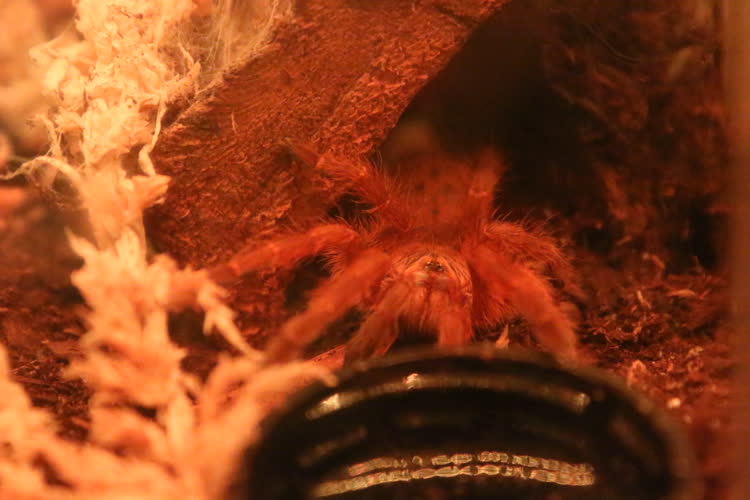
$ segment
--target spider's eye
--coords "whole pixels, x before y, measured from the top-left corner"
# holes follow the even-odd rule
[[[429,271],[438,272],[442,272],[445,270],[444,269],[443,265],[436,261],[429,261],[424,264],[424,268]]]

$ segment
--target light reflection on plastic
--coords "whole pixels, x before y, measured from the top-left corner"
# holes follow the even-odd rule
[[[317,411],[322,414],[327,414],[336,411],[341,408],[341,401],[340,394],[336,393],[320,402],[317,406]]]
[[[347,467],[348,478],[328,481],[316,485],[313,490],[313,495],[319,498],[342,494],[390,483],[424,480],[438,477],[449,478],[460,476],[498,476],[577,487],[590,486],[595,483],[594,469],[589,463],[571,464],[563,461],[526,455],[519,455],[496,451],[485,451],[477,453],[455,453],[451,455],[443,454],[434,456],[416,455],[410,458],[379,457]]]
[[[582,414],[591,402],[589,395],[583,392],[573,390],[553,383],[540,386],[537,382],[513,375],[475,376],[464,375],[459,377],[413,373],[398,381],[385,383],[363,389],[341,391],[325,399],[306,412],[306,417],[311,420],[323,417],[333,412],[359,403],[367,399],[414,390],[445,389],[470,389],[491,390],[502,393],[513,392],[532,395],[537,398],[562,406],[578,414]]]
[[[421,378],[418,373],[413,373],[404,378],[404,384],[407,389],[413,389],[422,387]]]

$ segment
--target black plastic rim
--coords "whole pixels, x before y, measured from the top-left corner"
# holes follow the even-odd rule
[[[693,456],[680,425],[647,398],[628,389],[622,380],[595,368],[562,363],[544,354],[518,350],[498,350],[491,346],[471,346],[459,349],[419,348],[351,365],[338,373],[335,387],[316,382],[294,395],[285,406],[264,421],[262,442],[248,453],[246,480],[239,497],[260,499],[359,498],[360,489],[340,497],[330,493],[332,486],[352,483],[351,479],[336,482],[336,472],[368,449],[381,447],[390,438],[396,443],[389,448],[424,446],[420,439],[456,449],[463,443],[475,450],[483,440],[507,441],[526,462],[525,474],[535,474],[547,482],[551,476],[539,466],[534,473],[527,460],[539,460],[523,452],[526,446],[539,450],[537,431],[528,431],[531,438],[522,438],[523,432],[511,432],[491,419],[492,429],[484,425],[463,428],[448,446],[442,440],[452,436],[451,424],[435,424],[434,412],[463,412],[475,419],[484,413],[503,416],[517,412],[516,424],[537,421],[536,428],[560,437],[572,428],[571,446],[599,458],[592,468],[612,483],[610,496],[628,486],[616,484],[620,473],[607,462],[610,448],[612,457],[622,451],[635,464],[633,477],[643,478],[651,493],[624,492],[618,498],[648,498],[672,500],[694,500],[701,496],[701,484],[696,475]],[[403,422],[406,415],[414,421],[394,431],[391,420]],[[533,498],[523,492],[514,498]],[[378,435],[378,427],[391,425],[386,429]],[[480,463],[466,465],[476,467],[490,467]],[[465,498],[480,497],[469,493]],[[393,416],[403,410],[405,415]]]

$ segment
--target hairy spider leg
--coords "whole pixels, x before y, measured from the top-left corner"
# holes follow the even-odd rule
[[[377,355],[385,354],[396,340],[399,334],[398,327],[398,318],[402,314],[404,305],[408,303],[410,297],[413,293],[414,286],[400,279],[387,288],[380,301],[373,307],[371,312],[365,319],[354,336],[347,342],[345,357],[345,362],[364,359]]]
[[[393,180],[377,169],[371,163],[364,161],[355,162],[343,160],[331,154],[327,153],[318,157],[315,168],[323,172],[334,182],[347,187],[349,192],[373,207],[367,212],[375,214],[388,226],[401,230],[407,230],[411,228],[413,207],[410,208],[408,200],[399,192]]]
[[[485,226],[484,235],[486,244],[498,253],[523,260],[535,261],[548,266],[553,276],[560,279],[563,283],[566,291],[578,300],[583,300],[585,295],[577,283],[577,279],[573,269],[558,247],[550,238],[527,229],[517,224],[506,222],[494,222]]]
[[[485,227],[484,234],[501,253],[508,255],[549,263],[554,266],[567,265],[559,249],[551,239],[533,232],[518,224],[507,222],[492,222]]]
[[[265,351],[270,362],[281,362],[293,359],[310,343],[322,335],[327,327],[349,309],[361,303],[368,295],[373,287],[385,274],[391,266],[391,257],[378,249],[370,249],[361,253],[348,267],[331,277],[322,285],[314,291],[306,310],[292,318],[283,325],[278,335],[271,340]]]
[[[440,300],[445,302],[438,310],[438,316],[435,320],[437,325],[438,339],[438,344],[442,346],[458,346],[470,343],[473,337],[473,330],[471,320],[471,311],[469,306],[450,299],[447,295],[441,293]]]
[[[239,252],[227,262],[213,268],[210,274],[216,281],[225,282],[233,280],[246,273],[264,268],[276,268],[289,269],[298,264],[302,259],[325,252],[338,251],[348,248],[359,242],[360,236],[355,230],[344,224],[325,224],[314,227],[305,233],[284,236],[262,243],[256,247],[249,246]]]
[[[481,153],[477,167],[473,174],[465,202],[463,213],[462,227],[478,230],[492,218],[494,195],[502,170],[502,164],[500,159],[494,151],[486,150]]]
[[[433,327],[436,331],[439,345],[446,346],[464,345],[470,342],[473,336],[473,330],[471,322],[471,295],[456,289],[450,290],[428,289],[416,284],[406,276],[402,275],[384,283],[386,287],[379,302],[372,308],[372,312],[365,320],[358,331],[347,345],[346,361],[368,358],[377,355],[382,355],[388,351],[399,335],[399,319],[405,320],[421,330]]]
[[[288,146],[291,153],[305,163],[325,173],[331,180],[340,185],[346,186],[350,192],[373,206],[370,212],[375,213],[388,224],[400,228],[406,228],[410,219],[409,210],[406,204],[406,200],[399,194],[393,181],[383,173],[379,171],[369,162],[344,160],[330,153],[319,154],[310,147],[305,145],[288,141]]]
[[[500,253],[484,245],[478,245],[474,250],[470,261],[478,275],[486,282],[493,297],[507,299],[511,306],[528,321],[536,338],[546,350],[562,358],[578,359],[577,342],[572,322],[568,316],[556,305],[549,285],[544,279],[528,269],[518,265]]]

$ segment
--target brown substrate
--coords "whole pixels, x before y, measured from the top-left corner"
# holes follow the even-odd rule
[[[34,405],[50,409],[60,420],[60,435],[74,439],[84,439],[87,433],[88,424],[87,420],[89,391],[81,380],[65,380],[63,373],[71,358],[79,355],[77,340],[84,330],[78,311],[84,306],[76,288],[70,282],[70,272],[81,264],[68,247],[63,231],[65,220],[51,203],[35,196],[32,188],[12,187],[13,191],[24,188],[27,199],[8,213],[0,213],[0,329],[0,339],[8,351],[14,379],[23,384]],[[6,196],[5,186],[0,186],[0,196]]]
[[[595,364],[624,378],[630,386],[664,405],[689,432],[707,482],[707,499],[725,498],[730,460],[728,434],[730,419],[734,363],[729,345],[731,333],[727,312],[727,286],[725,278],[697,266],[685,273],[665,274],[659,265],[631,250],[631,261],[616,270],[599,256],[593,257],[585,251],[579,253],[578,268],[584,277],[591,299],[585,308],[581,337]]]

